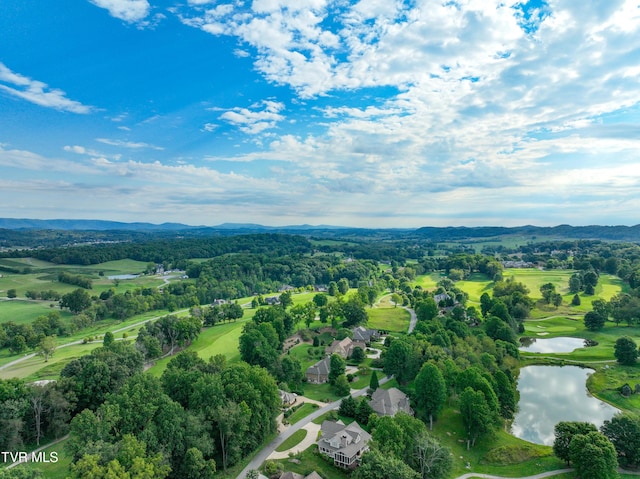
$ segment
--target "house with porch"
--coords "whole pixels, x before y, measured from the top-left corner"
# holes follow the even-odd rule
[[[325,455],[333,459],[334,465],[345,468],[354,469],[359,463],[363,453],[369,450],[368,444],[371,439],[370,434],[360,427],[356,422],[346,425],[341,421],[334,422],[325,420],[321,426],[321,436],[317,443],[320,453]]]

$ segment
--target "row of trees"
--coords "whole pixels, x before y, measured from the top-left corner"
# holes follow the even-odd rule
[[[633,469],[640,466],[640,416],[629,413],[618,413],[610,420],[605,421],[599,431],[593,424],[586,422],[570,422],[564,421],[557,424],[554,430],[555,438],[553,446],[554,454],[568,465],[574,467],[580,479],[605,479],[618,477],[617,470],[618,464],[623,467]]]

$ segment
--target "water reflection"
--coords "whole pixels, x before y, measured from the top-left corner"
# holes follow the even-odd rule
[[[542,339],[527,337],[520,338],[521,345],[520,350],[525,352],[540,353],[560,353],[571,352],[578,348],[585,347],[585,340],[580,338],[565,337],[561,337]]]
[[[539,444],[552,445],[554,440],[554,425],[561,421],[588,421],[600,427],[605,420],[610,419],[619,410],[591,396],[586,389],[586,379],[594,370],[581,368],[574,366],[528,366],[521,369],[518,384],[520,395],[519,408],[512,426],[512,435],[530,442]]]

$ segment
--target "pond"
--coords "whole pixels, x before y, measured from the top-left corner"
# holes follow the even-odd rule
[[[599,428],[605,420],[611,419],[618,410],[612,406],[597,399],[590,395],[586,387],[586,380],[593,370],[572,366],[528,366],[521,369],[518,384],[520,395],[519,408],[512,425],[511,431],[514,436],[536,444],[552,445],[554,440],[554,426],[561,421],[589,421]]]
[[[108,276],[108,279],[114,280],[115,279],[121,280],[132,279],[139,277],[139,275],[135,274],[119,274],[121,275],[116,275]]]
[[[521,344],[520,351],[536,353],[567,353],[586,346],[585,339],[569,337],[560,337],[541,339],[528,337],[524,337],[520,339]]]

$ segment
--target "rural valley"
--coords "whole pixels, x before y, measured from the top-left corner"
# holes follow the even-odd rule
[[[125,239],[120,232],[103,231],[99,242],[85,241],[97,233],[76,230],[74,244],[59,245],[58,235],[38,230],[7,230],[0,262],[0,399],[2,405],[0,449],[7,452],[0,478],[152,477],[187,478],[281,477],[450,479],[484,474],[520,478],[547,473],[559,478],[632,477],[640,464],[640,366],[637,360],[640,328],[640,246],[633,242],[523,234],[519,231],[479,231],[471,228],[462,239],[442,229],[416,240],[417,231],[380,230],[198,233],[148,233],[145,238]],[[20,464],[17,454],[34,452],[31,462]],[[43,247],[22,246],[38,235]],[[345,450],[331,436],[350,438]]]

